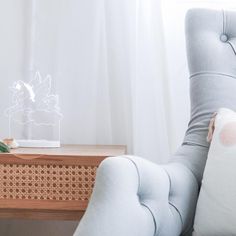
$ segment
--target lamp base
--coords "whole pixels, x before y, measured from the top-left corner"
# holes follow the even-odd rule
[[[16,141],[19,145],[19,147],[23,147],[36,148],[56,148],[60,147],[60,141],[56,141],[42,140],[16,140]]]

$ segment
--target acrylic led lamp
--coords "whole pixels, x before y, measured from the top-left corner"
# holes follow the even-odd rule
[[[36,72],[35,77],[27,83],[21,80],[15,82],[11,88],[12,96],[12,103],[10,107],[6,109],[5,114],[8,118],[9,128],[9,138],[13,138],[16,140],[20,147],[60,147],[60,123],[63,116],[60,110],[59,103],[59,96],[51,93],[52,80],[50,75],[47,75],[43,80],[39,72]]]

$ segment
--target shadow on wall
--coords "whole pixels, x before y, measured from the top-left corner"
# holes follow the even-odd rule
[[[1,220],[0,223],[0,235],[9,236],[55,236],[53,235],[60,236],[72,236],[79,222],[75,221],[47,221],[25,220]]]

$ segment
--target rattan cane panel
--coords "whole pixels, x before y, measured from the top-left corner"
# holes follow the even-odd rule
[[[46,200],[76,200],[85,201],[89,200],[94,184],[96,171],[97,167],[91,166],[47,165],[39,165],[34,164],[30,165],[22,164],[0,164],[0,199],[23,199]]]

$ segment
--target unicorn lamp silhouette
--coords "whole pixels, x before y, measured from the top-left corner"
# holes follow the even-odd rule
[[[21,80],[14,82],[13,86],[10,88],[12,93],[12,103],[10,107],[5,110],[5,114],[8,118],[9,128],[9,137],[15,138],[20,146],[25,147],[60,147],[60,123],[63,116],[60,110],[59,103],[59,96],[51,93],[51,88],[52,80],[50,75],[47,75],[43,80],[38,70],[33,79],[27,83]]]

